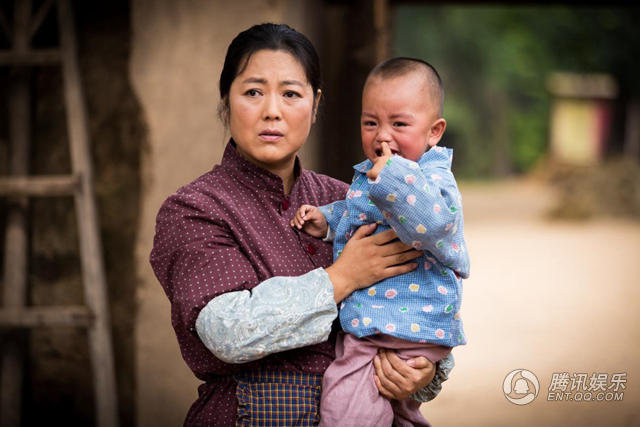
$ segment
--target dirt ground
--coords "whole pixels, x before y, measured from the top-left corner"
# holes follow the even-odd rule
[[[421,408],[428,420],[435,426],[568,426],[588,424],[598,426],[640,426],[640,323],[638,317],[640,294],[640,222],[601,219],[582,222],[548,221],[544,215],[553,201],[553,194],[546,188],[531,182],[514,181],[497,184],[461,184],[465,209],[465,231],[471,258],[471,278],[465,282],[462,313],[468,340],[468,345],[454,349],[456,367],[439,397]],[[515,369],[525,369],[534,373],[539,382],[538,396],[525,406],[511,403],[505,398],[503,383],[506,376]],[[607,388],[614,384],[611,380],[616,373],[626,374],[626,382],[618,390],[619,401],[612,401],[612,395],[599,395],[599,390],[591,390],[591,401],[587,401],[591,377],[604,374],[605,381],[600,383]],[[553,401],[554,392],[561,392],[558,381],[551,383],[566,372],[570,381],[565,386],[571,401]],[[579,374],[587,374],[586,389],[570,390]],[[534,390],[533,382],[526,382],[530,390]],[[524,396],[511,393],[511,398]]]
[[[472,263],[471,278],[466,281],[462,314],[469,343],[454,350],[457,365],[442,392],[434,401],[421,407],[425,415],[434,426],[571,426],[585,424],[600,426],[640,426],[640,323],[638,319],[640,295],[640,223],[607,219],[573,222],[545,220],[545,214],[553,202],[553,194],[546,188],[527,180],[495,183],[461,183],[465,209],[465,230]],[[180,359],[176,351],[164,351],[144,363],[172,379],[145,390],[138,408],[158,425],[158,403],[167,408],[165,425],[179,425],[195,395],[196,382]],[[554,374],[607,374],[608,386],[613,373],[627,373],[621,402],[548,401],[549,389]],[[506,375],[517,369],[526,369],[534,373],[539,381],[538,397],[530,404],[519,406],[508,402],[502,390]],[[155,327],[157,338],[147,333],[144,340],[164,342],[166,347],[176,347],[169,331]],[[168,311],[167,299],[160,295],[156,304]],[[161,397],[152,398],[161,388],[163,392]]]

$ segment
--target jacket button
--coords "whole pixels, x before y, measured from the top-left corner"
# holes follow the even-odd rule
[[[286,198],[281,202],[281,209],[283,210],[287,210],[289,208],[290,204],[289,200],[290,199]]]
[[[306,249],[309,254],[314,255],[317,251],[316,247],[312,244],[310,243],[306,245]]]

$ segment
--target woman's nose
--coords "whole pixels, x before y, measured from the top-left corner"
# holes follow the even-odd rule
[[[267,96],[265,100],[263,116],[264,120],[280,120],[281,116],[280,106],[278,101],[279,101],[277,96]]]

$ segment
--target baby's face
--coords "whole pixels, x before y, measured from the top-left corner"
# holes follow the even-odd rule
[[[438,118],[438,107],[432,102],[424,77],[419,73],[409,73],[411,74],[388,78],[373,77],[366,83],[363,93],[361,123],[361,135],[363,150],[368,159],[375,163],[376,158],[382,155],[381,142],[387,142],[392,152],[410,160],[417,161],[427,149],[438,141],[430,137],[431,127]]]

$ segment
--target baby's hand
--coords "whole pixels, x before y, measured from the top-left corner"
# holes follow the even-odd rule
[[[385,141],[381,143],[382,152],[382,156],[378,157],[374,163],[374,165],[366,174],[368,178],[372,180],[377,180],[378,176],[382,169],[386,166],[387,162],[393,155],[389,146]]]
[[[310,205],[302,205],[298,210],[293,218],[290,222],[291,226],[303,231],[312,236],[320,238],[324,238],[326,236],[328,225],[324,216],[317,207]]]

